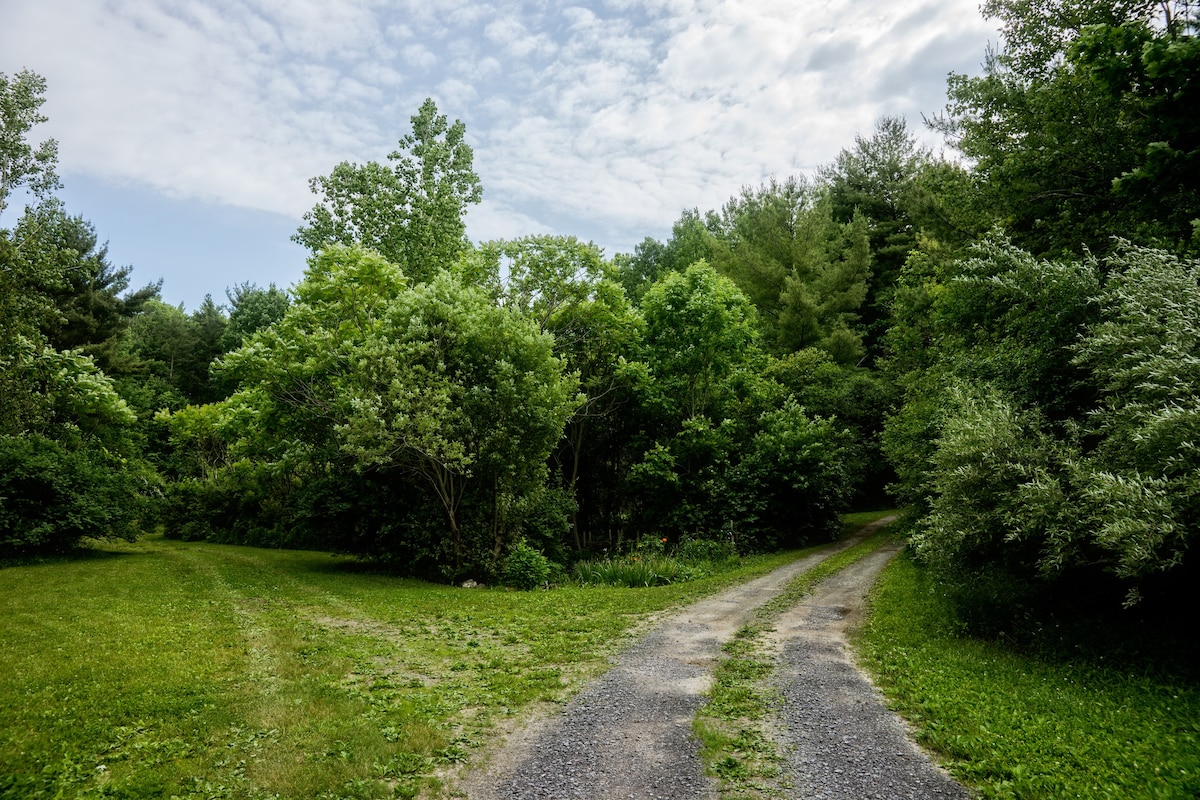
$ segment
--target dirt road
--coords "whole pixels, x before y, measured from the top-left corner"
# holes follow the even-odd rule
[[[900,544],[889,544],[823,581],[811,595],[777,620],[773,636],[779,645],[780,659],[774,678],[781,697],[776,707],[777,733],[797,797],[830,800],[969,798],[968,792],[938,769],[912,741],[900,719],[888,710],[869,679],[854,666],[846,640],[847,631],[862,617],[863,601],[881,570],[900,548]]]
[[[563,713],[535,721],[514,735],[482,765],[464,779],[460,788],[473,800],[551,799],[576,800],[685,800],[717,797],[715,784],[705,776],[691,728],[724,643],[749,621],[755,609],[781,592],[792,578],[864,538],[875,525],[834,547],[692,605],[664,621],[621,656],[614,668],[570,702]],[[779,621],[782,690],[807,709],[794,716],[780,709],[781,739],[798,775],[811,784],[825,776],[809,762],[823,752],[824,737],[806,739],[802,728],[813,719],[867,752],[900,751],[900,746],[842,711],[843,703],[877,706],[888,717],[868,681],[855,684],[843,675],[835,651],[845,648],[838,626],[820,626],[815,619],[832,615],[844,624],[861,605],[867,587],[890,555],[869,558],[849,584],[835,578],[820,585],[810,601]],[[811,669],[839,675],[829,686],[847,695],[836,699],[832,718],[808,713],[823,685],[808,678]],[[812,795],[847,798],[845,794]]]

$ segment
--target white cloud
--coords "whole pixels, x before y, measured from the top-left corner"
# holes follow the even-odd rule
[[[739,186],[825,163],[883,114],[933,112],[942,104],[946,71],[974,69],[991,34],[971,0],[902,0],[878,7],[848,0],[807,3],[730,0],[608,0],[560,9],[547,3],[410,0],[401,10],[386,0],[205,0],[186,5],[166,0],[42,0],[6,10],[0,37],[0,71],[30,67],[49,79],[47,135],[58,137],[63,164],[72,171],[156,187],[163,192],[294,215],[312,205],[305,182],[343,160],[383,159],[425,96],[437,96],[443,112],[466,121],[487,199],[470,217],[471,233],[482,238],[550,230],[608,237],[609,249],[627,249],[646,235],[664,236],[682,207],[719,207]]]
[[[430,49],[423,44],[417,43],[404,47],[402,51],[404,59],[410,66],[426,69],[432,68],[437,62],[437,57]]]

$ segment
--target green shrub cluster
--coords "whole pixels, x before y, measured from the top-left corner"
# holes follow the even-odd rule
[[[608,558],[577,561],[573,568],[573,579],[582,585],[605,585],[632,588],[644,588],[700,579],[737,566],[741,561],[732,543],[706,539],[688,539],[667,553],[667,539],[645,535],[629,553]]]
[[[512,546],[505,561],[502,576],[505,585],[522,590],[531,590],[548,584],[555,566],[544,554],[530,546],[526,541],[520,540]]]
[[[898,356],[922,363],[903,377],[909,388],[906,406],[888,422],[885,445],[901,476],[900,489],[916,513],[912,542],[917,555],[967,595],[994,580],[1036,591],[1038,586],[1086,587],[1100,596],[1117,580],[1124,586],[1127,604],[1136,603],[1144,591],[1174,591],[1172,574],[1191,571],[1200,512],[1200,373],[1195,356],[1200,340],[1200,261],[1123,243],[1105,259],[1050,261],[1036,258],[998,235],[976,246],[972,257],[908,273],[924,294],[921,322],[941,344],[936,353],[916,353],[901,337],[909,323],[895,328]]]

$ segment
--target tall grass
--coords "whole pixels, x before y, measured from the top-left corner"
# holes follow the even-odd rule
[[[577,583],[586,586],[609,586],[625,588],[644,588],[697,580],[732,570],[740,565],[741,561],[731,544],[707,540],[686,540],[668,553],[665,540],[644,537],[628,554],[577,562],[573,567],[572,576]]]

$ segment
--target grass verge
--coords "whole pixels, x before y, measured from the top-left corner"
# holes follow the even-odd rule
[[[1104,632],[1091,631],[1085,643],[1078,632],[1068,633],[1078,644],[1057,642],[1052,653],[962,635],[949,600],[927,573],[902,554],[887,567],[874,592],[869,620],[855,640],[862,658],[895,709],[910,721],[920,742],[940,753],[950,771],[984,798],[1200,798],[1200,693],[1195,670],[1181,670],[1162,660],[1105,659],[1096,638]]]
[[[564,586],[549,593],[454,588],[365,573],[351,560],[325,554],[178,542],[152,537],[137,543],[104,545],[78,556],[0,568],[0,798],[249,798],[349,800],[446,795],[443,780],[495,731],[495,724],[539,703],[559,703],[606,665],[606,659],[655,614],[783,565],[800,553],[747,558],[740,567],[702,580],[637,590]]]
[[[708,702],[694,720],[693,729],[702,745],[701,755],[709,775],[717,778],[721,800],[763,800],[790,796],[790,787],[780,767],[781,759],[775,742],[767,730],[768,715],[776,693],[769,680],[774,671],[778,655],[763,634],[771,632],[774,621],[808,595],[817,584],[876,550],[891,538],[885,527],[854,546],[835,554],[793,579],[783,592],[756,610],[751,622],[742,628],[734,638],[723,646],[726,657],[715,670]],[[852,531],[891,513],[880,512],[855,516],[845,521],[848,531]]]

